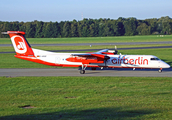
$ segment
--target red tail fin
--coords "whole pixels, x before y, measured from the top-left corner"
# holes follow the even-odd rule
[[[25,32],[19,31],[7,31],[7,35],[8,33],[10,37],[15,50],[17,55],[28,56],[34,56],[33,50],[32,49],[30,45],[27,40],[26,41],[24,34],[25,36]]]

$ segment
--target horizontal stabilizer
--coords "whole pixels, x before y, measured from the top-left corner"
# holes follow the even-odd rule
[[[6,32],[1,32],[1,34],[9,34]]]

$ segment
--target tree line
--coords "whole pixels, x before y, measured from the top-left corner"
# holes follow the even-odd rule
[[[19,21],[13,22],[6,22],[0,21],[0,32],[9,31],[23,31],[27,33],[25,37],[32,38],[50,38],[71,37],[94,37],[115,36],[126,36],[141,35],[162,34],[160,35],[168,34],[166,35],[172,34],[172,20],[170,17],[166,16],[167,17],[162,17],[158,19],[156,18],[151,19],[139,20],[135,18],[124,18],[120,17],[116,20],[112,19],[101,19],[103,18],[97,19],[86,19],[86,18],[80,21],[73,20],[73,21],[50,22],[45,22],[36,20],[32,22],[17,22]],[[7,37],[7,36],[0,34],[0,38]]]

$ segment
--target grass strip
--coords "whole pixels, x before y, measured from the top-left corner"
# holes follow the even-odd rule
[[[142,77],[76,77],[16,77],[12,78],[0,77],[0,119],[98,119],[119,119],[132,120],[141,119],[172,119],[172,78]]]
[[[27,38],[28,42],[31,44],[50,44],[57,43],[55,44],[62,43],[103,43],[120,42],[156,42],[160,41],[158,42],[167,41],[172,41],[172,35],[165,35],[162,37],[159,36],[161,35],[149,35],[145,36],[122,36],[106,37],[81,37],[65,38]],[[11,44],[10,38],[0,38],[0,44]]]

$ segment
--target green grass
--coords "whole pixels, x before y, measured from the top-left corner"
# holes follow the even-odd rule
[[[53,68],[50,66],[43,65],[41,64],[35,63],[28,61],[22,60],[14,57],[15,54],[0,54],[0,68]],[[159,49],[145,49],[129,50],[121,50],[118,52],[123,54],[142,55],[154,55],[158,57],[172,66],[172,61],[171,63],[172,58],[171,54],[172,52],[172,48],[163,48]]]
[[[162,41],[160,42],[165,41],[172,41],[172,35],[164,35],[164,37],[160,37],[159,35],[149,35],[145,36],[126,36],[110,37],[82,37],[66,38],[27,38],[28,42],[31,44],[45,44],[62,43],[105,43],[109,42],[107,43],[116,42],[153,42]],[[11,44],[10,38],[0,38],[0,44]]]
[[[123,119],[128,120],[159,119],[172,119],[172,78],[143,77],[137,78],[139,77],[18,77],[12,78],[0,77],[0,119],[79,119],[98,119],[96,120],[105,119]],[[34,108],[26,109],[22,108],[22,106],[27,106],[28,104]]]

